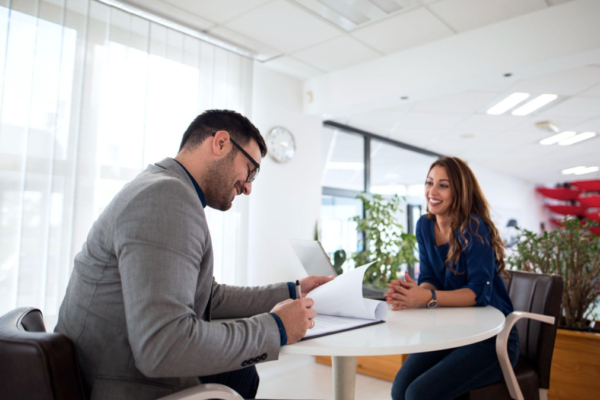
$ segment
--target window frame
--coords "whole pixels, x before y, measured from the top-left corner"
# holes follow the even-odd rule
[[[322,186],[322,195],[341,197],[354,198],[362,192],[371,193],[371,140],[377,140],[393,146],[424,155],[440,158],[444,155],[382,136],[344,124],[330,120],[323,121],[323,127],[335,129],[351,134],[362,136],[364,141],[363,149],[364,175],[364,184],[363,191],[337,188]],[[415,234],[412,223],[412,215],[408,215],[407,233],[411,234]],[[414,266],[408,265],[408,271],[411,276],[414,276]],[[367,215],[363,207],[363,219]],[[365,244],[365,238],[363,233],[362,243]],[[414,205],[408,204],[409,210]]]

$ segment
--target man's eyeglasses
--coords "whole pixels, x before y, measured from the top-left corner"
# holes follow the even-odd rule
[[[249,183],[254,181],[260,170],[260,164],[257,162],[230,136],[230,140],[232,143],[234,145],[248,158],[255,167],[254,169],[249,171],[248,174],[246,181],[247,182]],[[216,136],[216,132],[213,132],[212,136]]]

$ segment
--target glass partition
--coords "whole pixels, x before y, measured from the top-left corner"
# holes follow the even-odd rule
[[[321,242],[325,250],[332,260],[332,264],[334,253],[338,250],[344,250],[348,259],[355,253],[361,250],[362,245],[356,222],[350,220],[356,216],[362,216],[363,211],[362,202],[353,198],[338,196],[333,196],[323,195],[322,200],[321,221],[322,225],[321,234]],[[347,262],[342,266],[345,271],[354,264]]]
[[[336,129],[324,128],[322,138],[322,164],[323,168],[322,181],[322,186],[332,188],[360,191],[364,191],[364,138],[359,135],[346,133]]]

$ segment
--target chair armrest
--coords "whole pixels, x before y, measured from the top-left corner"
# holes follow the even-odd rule
[[[244,400],[236,391],[224,385],[218,384],[201,384],[201,385],[190,388],[159,399],[157,400],[206,400],[210,399],[233,400]]]
[[[509,314],[506,318],[505,325],[502,331],[497,335],[496,344],[496,351],[501,368],[503,373],[504,379],[507,385],[511,398],[517,400],[524,400],[523,396],[509,359],[507,347],[509,335],[513,327],[517,321],[523,318],[531,319],[550,324],[555,324],[555,318],[553,317],[539,314],[516,311]]]

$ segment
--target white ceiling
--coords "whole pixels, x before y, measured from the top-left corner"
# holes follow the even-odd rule
[[[122,1],[225,40],[254,53],[259,61],[296,77],[304,79],[357,64],[403,50],[421,45],[515,17],[547,8],[570,0],[393,0],[403,8],[384,17],[360,25],[348,31],[315,12],[316,6],[327,7],[315,0],[123,0]],[[367,0],[337,0],[339,2],[358,7]]]
[[[317,0],[124,0],[126,2],[230,42],[256,54],[256,59],[268,66],[300,79],[320,77],[375,62],[409,50],[412,58],[418,58],[418,51],[431,51],[433,44],[469,35],[469,51],[473,51],[473,63],[482,71],[489,55],[477,50],[485,48],[494,35],[515,35],[508,24],[519,19],[524,26],[524,18],[541,19],[544,12],[577,3],[583,10],[587,0],[394,0],[404,8],[371,22],[346,30],[315,12]],[[447,90],[448,95],[434,94],[420,101],[411,99],[389,107],[389,101],[382,107],[373,106],[370,110],[340,112],[325,117],[404,142],[444,154],[459,156],[470,162],[534,182],[543,183],[567,180],[560,170],[580,165],[600,165],[600,137],[570,146],[541,146],[537,142],[551,134],[534,127],[535,122],[549,120],[564,130],[600,132],[600,64],[575,62],[568,68],[569,60],[557,53],[562,66],[557,73],[538,72],[532,67],[515,77],[496,79],[493,85],[475,87],[465,90]],[[487,109],[508,95],[516,91],[537,94],[554,93],[559,95],[559,99],[530,116],[518,117],[510,115],[491,116],[485,113]],[[529,46],[544,40],[546,33],[532,25],[526,39]],[[564,34],[557,45],[578,47],[580,42]],[[500,54],[494,66],[490,60],[490,73],[497,73],[502,61]],[[367,0],[338,0],[351,5],[363,4]],[[590,174],[570,179],[592,178],[600,174]],[[577,9],[573,8],[568,15],[575,19]],[[465,76],[460,79],[478,79],[478,76]]]
[[[592,131],[600,134],[600,66],[589,66],[533,78],[514,81],[506,87],[494,87],[484,91],[469,91],[423,101],[410,103],[410,107],[403,106],[401,110],[378,110],[367,113],[333,117],[337,121],[436,152],[460,157],[483,166],[539,183],[596,178],[600,178],[598,173],[581,176],[566,176],[561,174],[561,170],[581,165],[590,166],[600,166],[600,136],[571,146],[539,146],[540,140],[553,134],[535,127],[536,122],[550,120],[562,130],[572,130],[577,132]],[[511,93],[521,91],[536,93],[554,93],[571,96],[562,100],[558,100],[530,116],[517,117],[508,113],[504,115],[487,115],[486,110]]]

